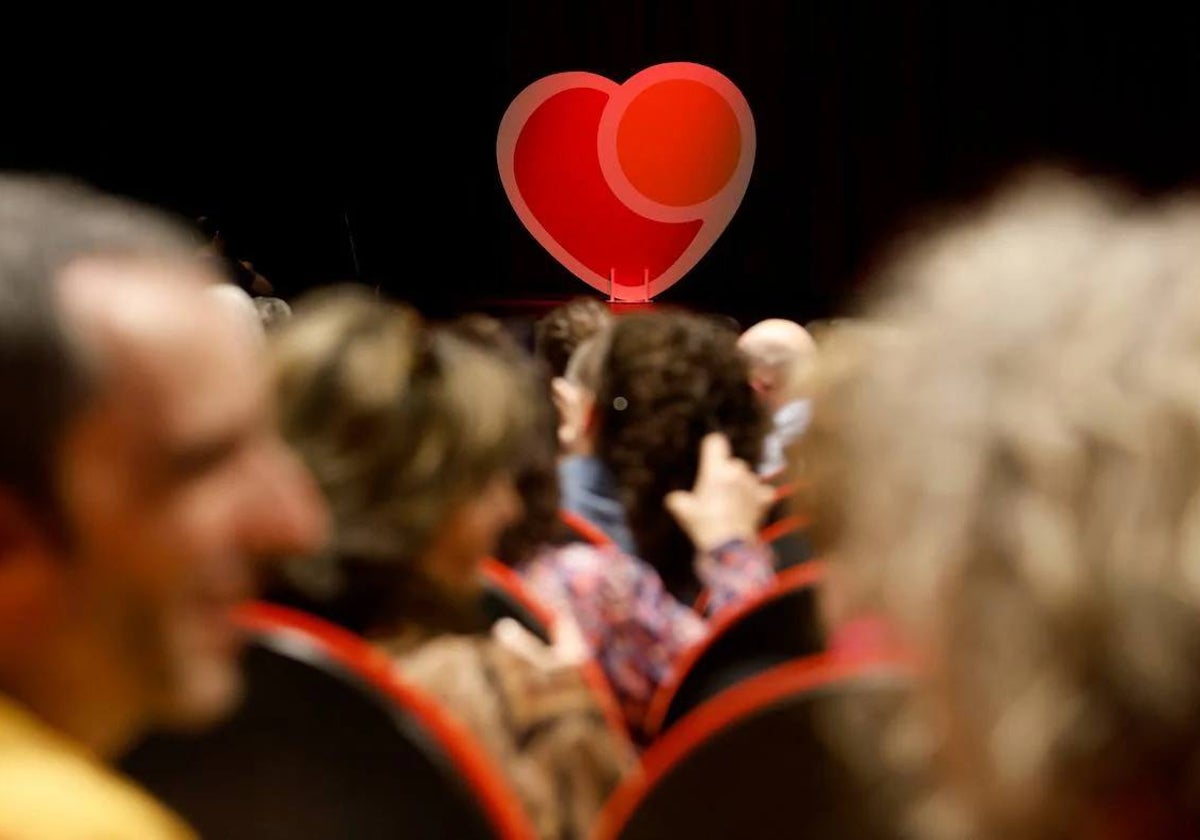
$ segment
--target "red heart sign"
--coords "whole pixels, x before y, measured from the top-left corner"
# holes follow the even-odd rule
[[[735,85],[715,70],[692,63],[667,63],[644,69],[622,85],[592,73],[570,72],[545,77],[530,85],[512,102],[502,119],[497,141],[498,166],[506,193],[519,218],[539,243],[577,277],[617,300],[647,300],[676,283],[701,259],[728,224],[742,200],[753,166],[756,138],[750,107]]]

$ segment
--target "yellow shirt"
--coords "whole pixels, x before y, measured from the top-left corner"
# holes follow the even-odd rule
[[[195,835],[175,816],[148,795],[9,700],[0,695],[0,840],[195,840]]]

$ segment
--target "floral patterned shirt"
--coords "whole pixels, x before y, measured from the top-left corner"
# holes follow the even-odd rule
[[[678,601],[666,590],[658,573],[647,563],[614,547],[600,547],[579,543],[544,550],[520,570],[535,594],[574,618],[607,677],[619,701],[631,732],[640,735],[649,702],[683,651],[701,641],[708,633],[707,618],[769,585],[774,577],[771,550],[760,544],[734,540],[697,559],[696,572],[708,595],[704,616]]]

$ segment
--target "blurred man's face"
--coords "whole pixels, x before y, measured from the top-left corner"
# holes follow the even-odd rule
[[[66,527],[64,592],[74,620],[89,637],[87,651],[107,665],[106,673],[156,722],[202,722],[226,710],[239,693],[238,640],[231,618],[231,608],[251,594],[255,562],[310,550],[324,537],[327,515],[309,476],[282,443],[275,430],[266,371],[253,335],[214,300],[199,275],[188,281],[163,275],[200,271],[181,265],[93,261],[74,265],[61,280],[60,292],[67,323],[79,334],[95,365],[96,394],[65,434],[58,468]]]

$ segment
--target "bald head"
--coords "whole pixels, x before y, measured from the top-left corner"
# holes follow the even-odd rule
[[[788,358],[806,357],[815,353],[815,343],[807,331],[798,323],[783,319],[767,319],[756,324],[745,331],[739,339],[738,344],[742,351],[755,357]]]
[[[808,372],[816,356],[816,345],[809,333],[800,324],[782,319],[767,319],[745,331],[739,339],[738,346],[750,363],[752,384],[762,400],[772,411],[789,401],[803,396]]]

